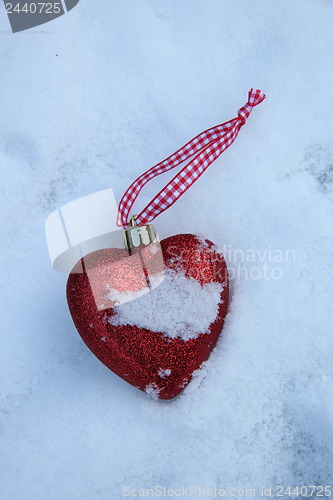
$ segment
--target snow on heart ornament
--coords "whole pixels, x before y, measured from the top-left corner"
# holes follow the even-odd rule
[[[155,398],[170,399],[178,395],[190,381],[193,373],[208,357],[219,337],[227,311],[229,290],[227,267],[223,256],[211,241],[192,234],[179,234],[160,241],[154,227],[151,223],[160,213],[168,209],[234,141],[253,108],[264,100],[265,96],[260,90],[250,90],[247,103],[239,110],[236,118],[208,130],[197,136],[171,156],[144,173],[133,182],[117,205],[111,188],[84,197],[63,206],[46,219],[46,233],[51,261],[56,270],[69,272],[67,284],[67,302],[74,323],[82,339],[95,356],[119,377]],[[138,215],[131,214],[132,207],[144,185],[154,177],[184,163],[188,162]]]

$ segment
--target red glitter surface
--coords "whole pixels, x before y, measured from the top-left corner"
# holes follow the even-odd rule
[[[112,287],[122,290],[128,281],[128,273],[124,278],[123,263],[128,255],[127,250],[114,248],[95,251],[79,261],[84,265],[84,272],[78,272],[79,262],[73,269],[67,281],[67,300],[73,321],[82,339],[99,360],[115,373],[126,381],[143,391],[150,392],[162,399],[170,399],[179,394],[190,381],[193,373],[207,358],[215,345],[222,329],[224,319],[227,312],[229,291],[227,267],[223,257],[209,240],[203,240],[191,234],[181,234],[167,238],[161,242],[164,264],[169,269],[180,272],[187,277],[196,279],[202,285],[211,282],[225,283],[218,306],[218,313],[208,332],[186,341],[180,338],[169,339],[161,332],[156,332],[130,325],[114,326],[107,321],[114,313],[115,307],[98,310],[88,275],[101,283],[101,289],[105,289],[105,284],[110,282],[110,266],[113,270]],[[143,285],[142,268],[131,267],[130,278],[131,290],[138,290]],[[172,370],[169,376],[163,376],[163,370]]]

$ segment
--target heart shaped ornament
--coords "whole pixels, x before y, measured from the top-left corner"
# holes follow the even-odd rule
[[[97,358],[116,374],[129,383],[155,398],[170,399],[178,395],[190,381],[193,373],[207,358],[218,340],[227,311],[229,291],[228,275],[225,260],[211,241],[189,234],[179,234],[162,240],[159,248],[163,258],[159,259],[156,244],[152,243],[130,255],[126,249],[110,248],[95,251],[87,255],[74,266],[67,281],[67,301],[73,321],[84,342]]]
[[[117,206],[111,188],[65,205],[50,215],[46,222],[46,231],[51,261],[54,268],[66,272],[71,269],[67,284],[67,300],[74,324],[85,343],[100,361],[124,380],[155,398],[170,399],[178,395],[190,381],[194,371],[206,360],[217,341],[227,312],[229,289],[227,268],[223,256],[210,241],[191,234],[176,235],[159,242],[152,225],[147,225],[176,202],[201,176],[206,169],[232,144],[254,108],[266,98],[260,90],[251,89],[246,104],[239,109],[237,117],[202,132],[170,156],[143,173],[130,185]],[[185,165],[158,193],[139,214],[130,216],[133,205],[142,189],[151,179],[180,165]],[[117,248],[118,229],[123,227],[125,248]]]

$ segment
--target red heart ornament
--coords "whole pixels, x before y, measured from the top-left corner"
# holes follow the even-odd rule
[[[179,336],[170,338],[163,332],[128,324],[117,325],[113,320],[117,315],[117,308],[103,304],[102,308],[98,307],[101,298],[96,297],[96,281],[99,285],[98,290],[107,290],[107,280],[105,270],[112,268],[114,279],[121,288],[131,287],[131,290],[138,290],[142,285],[142,275],[130,261],[125,273],[127,250],[111,248],[95,251],[79,261],[70,273],[67,284],[67,300],[73,321],[84,342],[97,358],[116,374],[134,386],[151,395],[163,399],[170,399],[179,394],[190,381],[193,373],[206,360],[216,343],[222,329],[228,306],[229,286],[227,269],[225,261],[212,242],[190,234],[180,234],[161,240],[161,246],[165,268],[173,276],[179,276],[189,280],[196,280],[203,289],[208,283],[220,284],[215,317],[206,330],[186,340]],[[148,319],[150,314],[158,314],[158,311],[146,311]],[[130,304],[121,304],[122,308],[130,307]],[[169,321],[171,325],[176,318],[170,317]],[[156,293],[159,287],[149,293]]]

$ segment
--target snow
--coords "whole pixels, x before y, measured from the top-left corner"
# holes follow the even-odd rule
[[[203,498],[198,488],[237,489],[234,498],[245,498],[239,489],[255,488],[258,498],[262,487],[272,489],[271,498],[277,498],[277,486],[329,486],[333,480],[332,252],[333,70],[332,66],[333,4],[327,0],[227,2],[219,0],[126,0],[111,2],[81,1],[70,13],[36,29],[12,35],[2,2],[0,6],[1,72],[0,114],[1,222],[0,228],[2,285],[0,371],[0,499],[97,500],[123,499],[125,492],[161,486],[167,490],[192,487],[191,499]],[[226,256],[232,280],[230,308],[221,338],[212,353],[180,396],[168,402],[151,399],[113,374],[90,353],[75,330],[65,300],[66,275],[55,272],[49,262],[44,231],[45,217],[66,202],[112,186],[118,202],[133,179],[207,128],[235,117],[252,86],[263,90],[268,98],[254,110],[234,143],[172,207],[157,218],[155,226],[161,238],[178,233],[201,233],[219,247],[254,252],[255,262],[243,258],[240,252]],[[169,172],[148,183],[133,210],[138,213],[175,173]],[[274,263],[267,250],[294,251],[295,258]]]
[[[215,321],[218,313],[218,306],[224,286],[223,284],[213,282],[202,285],[195,278],[186,278],[184,273],[167,270],[165,274],[165,278],[160,285],[149,293],[129,302],[123,303],[115,308],[115,314],[108,319],[109,323],[115,326],[128,325],[163,333],[168,338],[180,338],[186,341],[199,335],[208,333],[209,326]]]
[[[141,289],[134,292],[128,291],[120,291],[113,288],[108,288],[106,297],[114,306],[118,306],[119,304],[123,304],[137,299],[143,295],[149,293],[150,289],[148,286],[143,285]],[[107,304],[103,304],[99,307],[100,311],[109,307],[109,303]],[[106,285],[109,287],[111,285]]]
[[[166,378],[170,376],[172,372],[172,370],[168,368],[166,369],[160,368],[158,372],[158,375],[162,378]]]
[[[152,399],[157,400],[160,392],[160,390],[156,384],[154,383],[150,383],[152,384],[147,385],[145,389],[146,394],[150,396]]]

